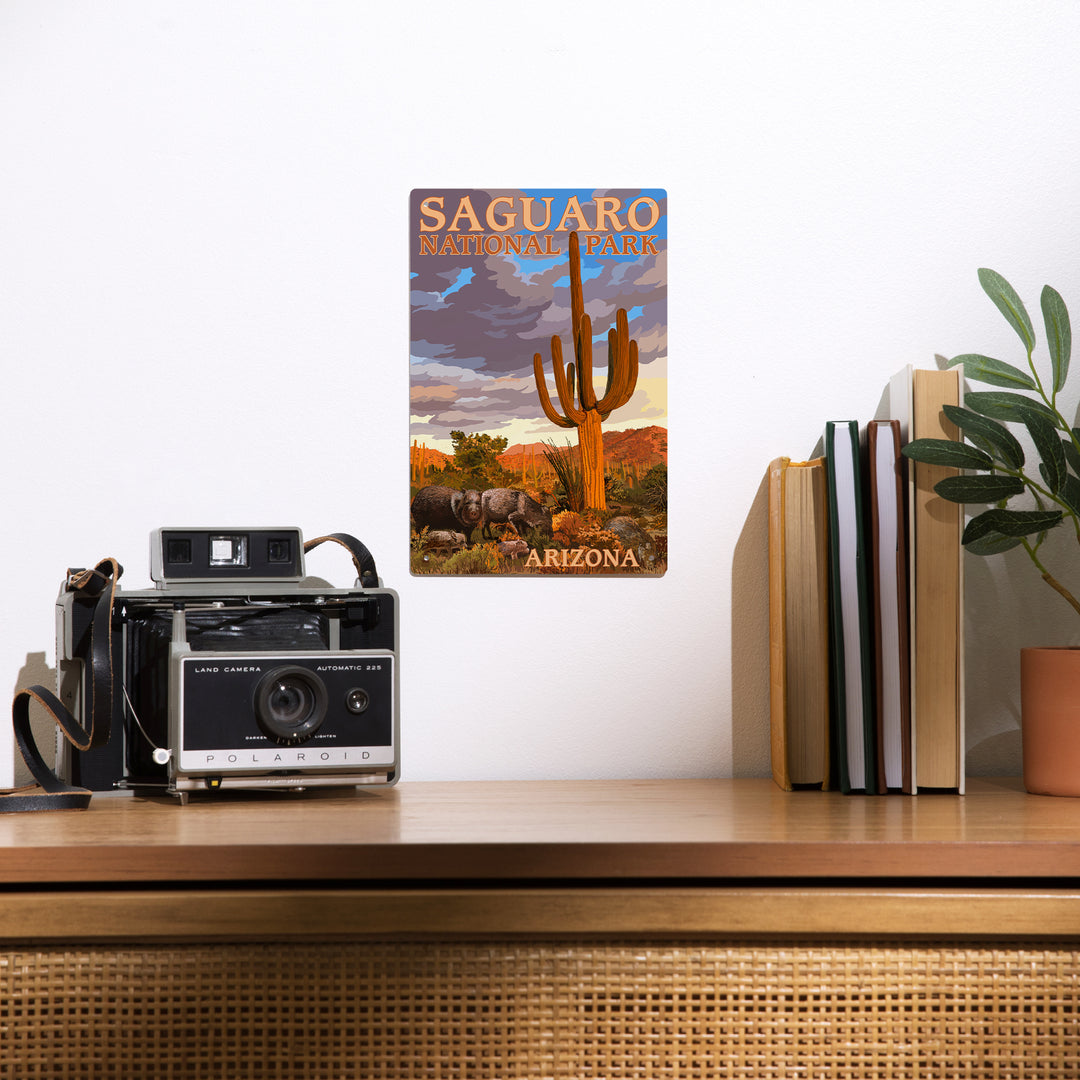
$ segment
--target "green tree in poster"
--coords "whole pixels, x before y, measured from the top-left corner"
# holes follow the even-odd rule
[[[500,477],[502,471],[498,458],[508,447],[508,438],[501,436],[494,437],[486,433],[466,434],[462,431],[456,430],[451,432],[455,467],[478,486],[488,486],[488,481],[495,482]]]

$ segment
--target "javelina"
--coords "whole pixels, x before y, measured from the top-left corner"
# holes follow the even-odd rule
[[[414,498],[411,507],[411,514],[418,530],[427,527],[432,530],[448,530],[464,533],[466,547],[471,546],[471,534],[481,519],[481,496],[478,490],[459,491],[439,485],[430,485],[421,489]]]
[[[502,541],[497,544],[497,551],[500,556],[514,560],[523,555],[527,555],[529,548],[525,540],[518,538],[517,539],[506,541]]]
[[[482,509],[481,522],[482,536],[491,537],[491,524],[509,522],[520,536],[524,536],[529,529],[539,527],[548,535],[552,535],[552,518],[550,512],[523,491],[504,488],[484,490],[481,501]]]
[[[466,546],[466,540],[464,534],[455,530],[429,530],[425,537],[424,549],[433,553],[448,555],[461,550]]]

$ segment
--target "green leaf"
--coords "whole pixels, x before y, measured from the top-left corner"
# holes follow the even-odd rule
[[[1080,515],[1080,480],[1075,476],[1070,473],[1058,496],[1067,504],[1074,514]]]
[[[975,541],[994,532],[1009,537],[1023,537],[1042,532],[1059,524],[1064,516],[1063,511],[1020,511],[997,508],[993,508],[971,519],[966,526],[961,542],[966,546]]]
[[[1041,471],[1047,485],[1054,494],[1062,489],[1068,474],[1065,452],[1055,424],[1033,414],[1025,418],[1025,423],[1043,463]]]
[[[993,458],[997,457],[996,451],[992,444],[991,444],[980,436],[969,432],[966,436],[971,445],[976,447],[989,455]]]
[[[1010,537],[992,531],[985,536],[964,544],[965,550],[977,555],[986,556],[998,554],[1018,546],[1022,543],[1022,537]]]
[[[995,465],[990,455],[979,449],[957,441],[941,439],[916,439],[906,444],[902,449],[902,454],[912,460],[927,464],[972,469],[991,469]]]
[[[1011,388],[1021,388],[1037,391],[1037,384],[1031,376],[1013,365],[979,354],[961,354],[949,360],[947,366],[952,367],[963,364],[965,377],[989,384]]]
[[[1080,453],[1071,438],[1062,438],[1062,445],[1066,458],[1073,472],[1080,476]]]
[[[980,415],[1003,421],[1024,422],[1027,415],[1032,414],[1041,415],[1056,423],[1056,417],[1053,411],[1041,401],[1005,391],[973,391],[964,395],[965,405]]]
[[[1016,477],[1000,475],[982,475],[978,476],[955,476],[947,477],[936,484],[934,489],[937,494],[950,501],[960,503],[987,503],[1007,499],[1024,491],[1024,482]]]
[[[1023,468],[1025,457],[1021,444],[1009,430],[997,421],[980,415],[962,407],[945,404],[943,410],[947,418],[972,439],[979,438],[991,445],[991,453],[995,453],[1004,464],[1013,469]]]
[[[1060,391],[1064,387],[1067,377],[1071,351],[1071,327],[1067,308],[1060,294],[1048,285],[1043,288],[1040,300],[1043,313],[1048,345],[1052,360],[1054,392]]]
[[[1020,337],[1029,354],[1035,349],[1035,337],[1033,327],[1029,316],[1019,296],[1005,278],[993,270],[982,268],[978,270],[978,278],[983,289]]]

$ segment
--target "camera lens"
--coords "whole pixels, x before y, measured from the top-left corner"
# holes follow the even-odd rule
[[[324,683],[310,670],[296,665],[280,667],[270,672],[260,681],[255,692],[254,705],[257,722],[264,733],[276,742],[290,744],[302,742],[311,737],[321,726],[327,712],[327,693]]]

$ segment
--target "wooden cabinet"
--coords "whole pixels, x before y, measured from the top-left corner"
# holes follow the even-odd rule
[[[968,796],[868,797],[783,791],[767,780],[649,781],[403,784],[386,791],[173,802],[102,796],[85,812],[0,817],[0,1075],[95,1075],[411,1077],[609,1076],[1080,1077],[1080,801],[1028,796],[1014,780],[971,780]]]

